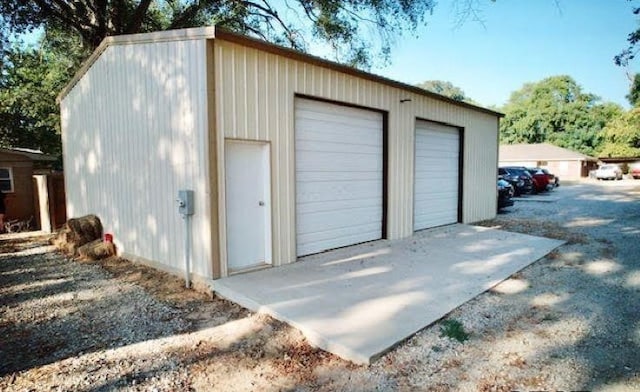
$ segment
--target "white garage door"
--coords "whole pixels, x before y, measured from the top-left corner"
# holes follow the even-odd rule
[[[414,230],[419,230],[458,222],[459,145],[460,131],[455,128],[418,120],[416,127],[415,152],[414,218]]]
[[[305,99],[296,99],[295,128],[296,172],[296,229],[297,255],[301,256],[320,252],[326,250],[382,238],[383,184],[383,122],[381,113]]]

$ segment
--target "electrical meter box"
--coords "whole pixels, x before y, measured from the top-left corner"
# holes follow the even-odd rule
[[[178,190],[178,196],[177,200],[179,213],[183,215],[194,215],[194,194],[193,190]]]

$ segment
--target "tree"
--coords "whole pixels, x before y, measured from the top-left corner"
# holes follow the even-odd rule
[[[509,100],[503,109],[505,117],[501,122],[501,142],[509,144],[514,143],[539,143],[548,142],[563,147],[575,150],[589,155],[594,154],[601,144],[603,139],[601,130],[609,121],[622,113],[622,108],[612,103],[599,103],[599,98],[593,94],[585,93],[577,82],[568,76],[553,76],[538,82],[525,84],[521,89],[512,93]]]
[[[458,101],[462,101],[473,102],[470,98],[466,96],[463,90],[458,87],[447,81],[433,80],[429,80],[424,82],[417,84],[417,86],[424,89],[438,94],[443,95]]]
[[[638,52],[638,48],[637,47],[640,42],[640,28],[637,28],[636,30],[628,34],[627,39],[628,44],[627,48],[622,51],[618,55],[614,56],[614,61],[616,65],[626,67],[634,59]],[[633,13],[637,18],[640,14],[640,7],[633,7],[632,10]]]
[[[380,42],[380,54],[387,55],[393,36],[407,30],[413,31],[435,7],[435,0],[295,0],[288,2],[264,0],[14,0],[0,2],[0,16],[12,31],[23,32],[39,27],[56,28],[62,31],[79,35],[88,49],[92,50],[107,36],[217,24],[245,34],[256,36],[304,50],[309,42],[305,37],[328,43],[342,60],[355,65],[368,66],[371,59],[372,42]],[[370,40],[370,29],[378,33],[380,39]]]
[[[603,130],[604,138],[604,142],[599,151],[600,156],[611,157],[636,157],[640,156],[640,108],[636,107],[612,120]]]
[[[636,73],[633,78],[631,83],[630,90],[626,97],[630,104],[634,107],[640,106],[640,74]]]
[[[38,149],[50,154],[58,155],[61,149],[59,111],[55,100],[58,93],[72,76],[81,61],[86,55],[79,38],[69,37],[54,30],[43,35],[36,47],[26,47],[16,44],[7,50],[0,80],[0,144],[6,147],[22,147]]]

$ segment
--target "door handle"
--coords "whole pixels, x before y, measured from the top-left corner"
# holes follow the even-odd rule
[[[265,205],[264,201],[259,201],[258,204],[260,206],[264,206]]]

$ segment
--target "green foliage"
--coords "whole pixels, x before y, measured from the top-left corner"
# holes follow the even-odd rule
[[[465,101],[473,104],[473,100],[466,96],[466,95],[462,89],[454,85],[450,82],[446,81],[434,80],[429,80],[418,84],[416,86],[424,89],[438,94],[443,95],[458,101]]]
[[[440,329],[440,336],[447,337],[451,339],[454,339],[462,343],[463,342],[469,339],[470,335],[469,333],[465,331],[463,324],[459,321],[455,319],[448,319],[441,322]]]
[[[312,43],[326,44],[334,50],[335,58],[351,65],[366,68],[375,58],[388,59],[393,37],[415,29],[435,7],[435,0],[294,0],[290,2],[271,1],[193,0],[13,0],[0,2],[0,145],[41,149],[45,152],[55,154],[60,152],[59,110],[55,102],[56,95],[69,80],[81,62],[107,36],[201,26],[214,24],[241,33],[304,50]],[[17,34],[44,30],[45,35],[36,47],[27,47],[14,40]]]
[[[599,152],[602,157],[640,157],[640,108],[636,107],[616,118],[611,121],[603,130],[604,136],[604,142]]]
[[[334,49],[339,60],[365,67],[369,65],[372,58],[372,49],[378,49],[377,54],[385,57],[395,35],[414,30],[434,8],[436,0],[295,0],[287,2],[276,1],[198,0],[14,0],[0,2],[0,19],[4,20],[11,31],[20,32],[29,31],[37,27],[57,28],[65,32],[79,35],[87,48],[93,49],[107,36],[217,24],[241,33],[255,36],[299,49],[305,49],[311,40],[318,40]]]
[[[640,28],[638,28],[627,35],[627,41],[629,46],[620,53],[614,57],[614,61],[616,65],[621,66],[628,66],[630,62],[634,59],[638,52],[638,48],[637,47],[640,42]],[[640,14],[640,7],[633,7],[632,10],[633,13],[637,18]]]
[[[568,75],[550,77],[535,83],[527,83],[519,90],[512,93],[510,99],[504,107],[505,118],[501,121],[500,130],[501,142],[506,144],[521,143],[540,143],[547,142],[590,155],[595,154],[603,140],[601,130],[611,119],[619,116],[622,111],[621,107],[612,103],[600,103],[599,98],[592,94],[583,92],[582,88]]]
[[[636,107],[640,106],[640,74],[635,74],[632,81],[629,92],[626,96],[627,99],[632,106]]]
[[[24,47],[16,45],[8,49],[5,54],[2,71],[0,75],[0,145],[11,147],[21,147],[39,149],[46,153],[59,155],[61,151],[59,110],[55,100],[58,93],[69,80],[75,71],[80,61],[86,54],[83,50],[79,39],[66,36],[55,31],[51,31],[43,35],[36,47]]]

